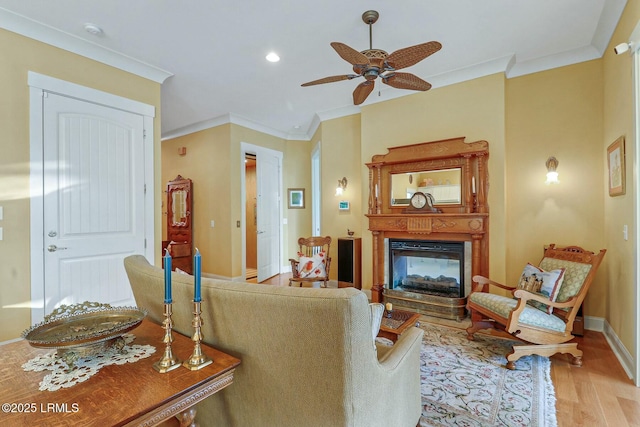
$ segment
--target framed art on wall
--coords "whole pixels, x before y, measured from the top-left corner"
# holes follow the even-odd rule
[[[608,179],[609,195],[614,196],[624,195],[626,190],[625,187],[625,161],[624,138],[622,135],[607,148]]]
[[[288,188],[288,209],[302,209],[305,207],[304,192],[304,188]]]

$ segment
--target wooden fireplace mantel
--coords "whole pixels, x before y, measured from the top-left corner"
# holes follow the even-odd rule
[[[385,238],[441,241],[470,241],[472,246],[472,275],[480,274],[487,276],[489,267],[489,247],[488,243],[489,211],[487,202],[488,184],[487,160],[489,152],[487,141],[464,142],[464,137],[390,148],[387,155],[375,155],[367,165],[369,169],[369,208],[368,212],[369,228],[373,236],[372,247],[373,267],[372,302],[383,302],[383,292],[388,278],[385,277]],[[456,203],[448,203],[434,206],[442,213],[408,213],[406,207],[393,202],[392,189],[392,177],[397,174],[413,174],[446,170],[459,170],[460,200]]]

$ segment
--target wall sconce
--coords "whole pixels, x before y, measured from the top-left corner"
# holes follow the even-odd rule
[[[338,196],[342,195],[343,193],[346,189],[347,185],[347,181],[346,177],[344,177],[340,180],[338,180],[338,186],[337,186],[335,195]]]
[[[547,185],[551,184],[555,184],[559,183],[558,177],[558,173],[556,170],[559,163],[555,157],[551,156],[547,160],[545,164],[547,168],[546,183]]]
[[[186,147],[179,147],[178,149],[178,153],[181,157],[182,156],[186,155],[187,150]]]

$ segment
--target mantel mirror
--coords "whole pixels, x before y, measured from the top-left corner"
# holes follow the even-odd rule
[[[487,170],[488,145],[486,141],[465,142],[463,137],[388,148],[388,153],[373,156],[371,162],[366,164],[369,170],[369,214],[404,214],[410,206],[409,201],[415,192],[430,194],[437,209],[433,213],[453,214],[462,213],[488,213],[487,204],[488,177]]]
[[[423,170],[414,172],[394,173],[390,173],[390,185],[391,195],[390,200],[391,206],[408,206],[410,199],[416,191],[420,191],[424,193],[430,193],[433,197],[436,205],[458,205],[462,203],[462,168],[447,168],[449,169],[431,170]]]

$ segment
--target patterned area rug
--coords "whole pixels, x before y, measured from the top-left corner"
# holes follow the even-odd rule
[[[505,357],[514,341],[477,333],[475,341],[469,341],[464,330],[421,322],[420,327],[425,331],[421,354],[421,385],[423,409],[420,427],[433,426],[534,426],[557,427],[554,389],[550,376],[550,362],[548,358],[529,356],[518,359],[515,370],[511,371],[505,368],[506,361]]]

